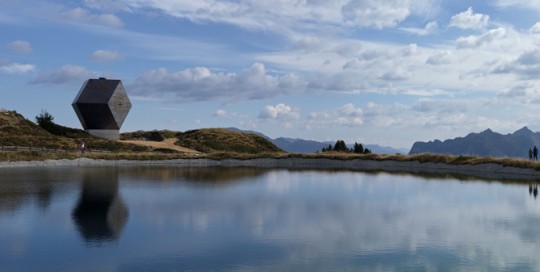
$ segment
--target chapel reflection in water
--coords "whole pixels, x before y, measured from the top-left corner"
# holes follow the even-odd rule
[[[128,210],[121,198],[119,194],[119,176],[118,169],[114,168],[91,168],[86,170],[83,176],[81,191],[78,202],[73,211],[72,218],[82,238],[90,244],[94,244],[98,245],[118,240],[127,221],[128,217]]]

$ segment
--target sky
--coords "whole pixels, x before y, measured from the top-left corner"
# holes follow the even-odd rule
[[[344,140],[348,143],[376,144],[409,149],[415,141],[444,140],[490,129],[505,134],[527,126],[534,131],[540,130],[540,2],[529,0],[458,1],[440,0],[148,0],[0,0],[0,109],[15,110],[31,120],[44,110],[53,115],[57,124],[82,129],[71,104],[85,80],[100,77],[122,80],[133,106],[120,132],[161,129],[180,131],[214,127],[232,127],[260,132],[272,138],[285,137],[324,141]]]

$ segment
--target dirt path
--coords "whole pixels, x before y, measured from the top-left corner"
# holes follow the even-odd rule
[[[187,153],[202,153],[195,150],[186,148],[179,146],[173,144],[178,140],[175,138],[170,138],[160,142],[153,141],[133,140],[123,140],[120,142],[144,146],[147,146],[157,148],[165,148]]]

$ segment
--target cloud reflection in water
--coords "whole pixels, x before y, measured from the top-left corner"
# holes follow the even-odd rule
[[[66,264],[90,270],[146,271],[151,270],[245,270],[249,271],[354,270],[419,270],[464,271],[539,270],[540,239],[537,234],[540,227],[540,200],[529,195],[528,184],[485,182],[473,179],[438,176],[421,177],[417,176],[339,171],[301,171],[243,168],[113,167],[41,170],[31,174],[27,171],[6,171],[0,178],[0,190],[7,198],[0,199],[0,233],[9,234],[0,236],[0,270],[34,270],[44,267],[67,268]],[[50,247],[50,242],[61,243],[62,247]]]
[[[379,267],[392,270],[402,267],[450,270],[487,268],[491,270],[501,270],[523,267],[540,267],[535,254],[540,252],[540,245],[532,244],[530,235],[540,228],[540,218],[537,205],[530,206],[526,186],[439,178],[424,179],[409,175],[371,174],[348,172],[293,171],[278,170],[265,172],[249,182],[239,183],[230,182],[218,188],[191,190],[178,183],[159,193],[160,197],[136,195],[139,200],[134,209],[144,207],[142,217],[148,225],[160,220],[164,232],[175,229],[175,238],[185,244],[184,248],[171,249],[175,254],[160,256],[172,263],[197,265],[188,260],[208,262],[222,251],[234,255],[256,247],[274,248],[276,259],[240,259],[226,264],[222,269],[236,268],[263,269],[266,264],[269,271],[281,266],[318,270],[337,261],[344,268],[363,267],[368,268]],[[243,248],[238,248],[238,240],[245,242]],[[523,249],[532,253],[523,257]]]

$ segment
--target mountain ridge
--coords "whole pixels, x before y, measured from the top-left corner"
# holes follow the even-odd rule
[[[259,132],[247,130],[243,130],[233,127],[229,127],[228,130],[246,132],[255,134],[267,139],[271,141],[275,145],[283,150],[288,152],[299,153],[315,153],[330,145],[334,146],[335,142],[327,141],[322,142],[313,140],[309,140],[298,138],[280,137],[273,139]],[[373,153],[384,154],[388,154],[405,153],[405,154],[409,151],[405,149],[398,149],[386,146],[382,146],[374,144],[366,144],[362,143],[364,147],[370,149]],[[354,145],[348,144],[349,149]]]
[[[432,153],[437,154],[464,155],[502,157],[510,157],[527,158],[528,154],[528,149],[540,144],[540,132],[534,132],[525,126],[512,133],[502,134],[494,131],[489,128],[483,131],[470,133],[463,137],[457,137],[453,139],[448,139],[443,141],[437,140],[426,142],[418,141],[413,144],[409,154]]]

